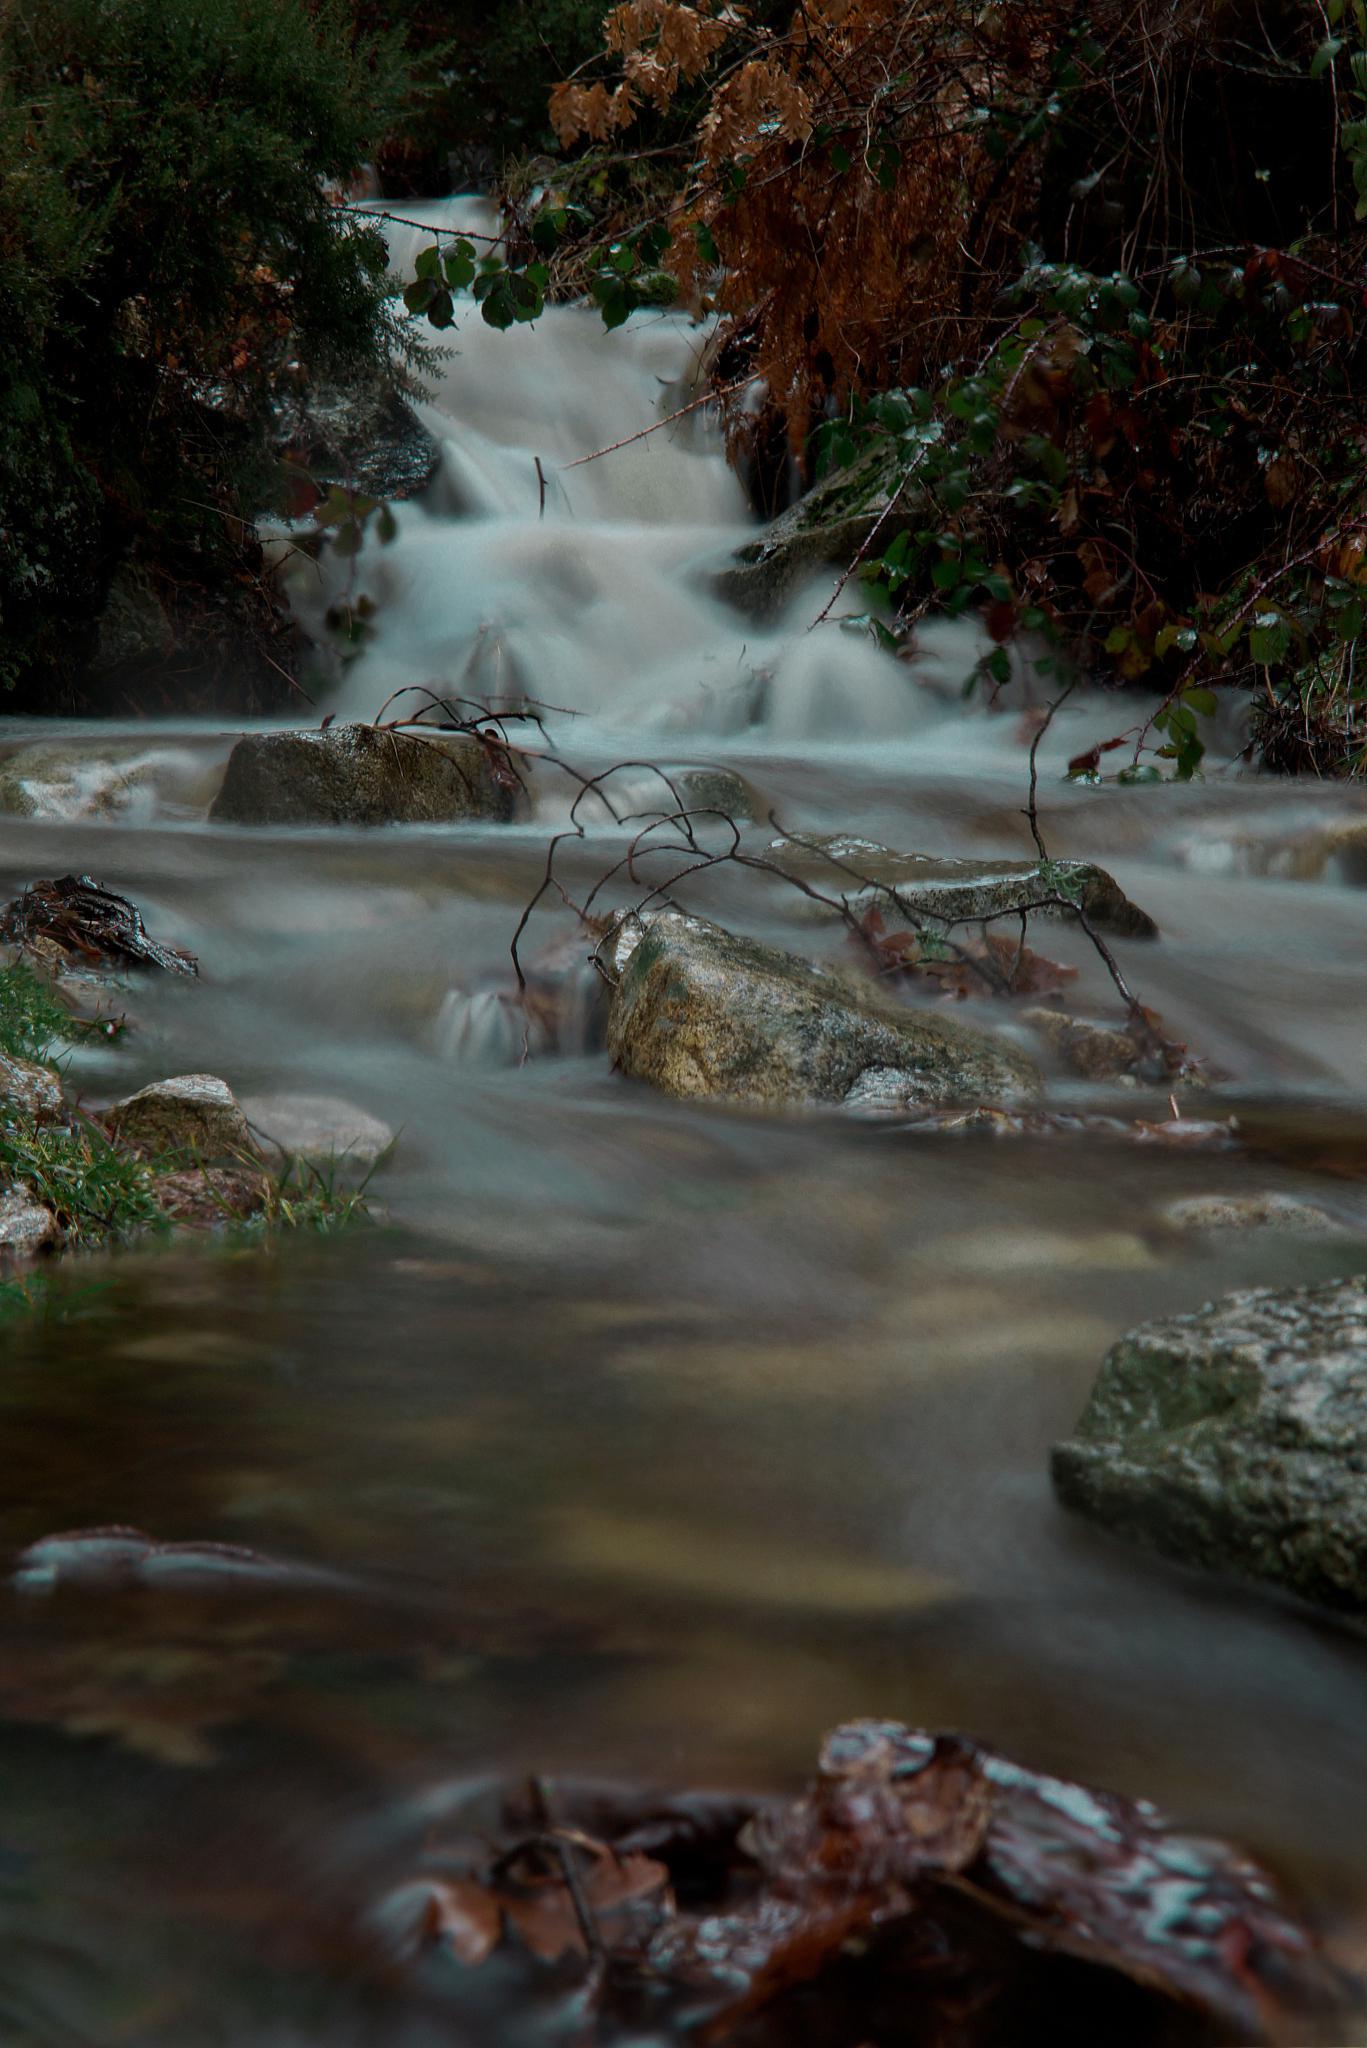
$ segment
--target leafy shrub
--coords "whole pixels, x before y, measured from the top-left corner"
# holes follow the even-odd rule
[[[404,79],[393,38],[356,38],[336,0],[15,0],[0,16],[0,683],[71,662],[73,625],[94,615],[113,566],[133,542],[151,558],[233,567],[270,492],[269,433],[273,398],[287,381],[348,366],[380,370],[394,337],[380,234],[336,208],[326,184],[349,176],[397,105]]]

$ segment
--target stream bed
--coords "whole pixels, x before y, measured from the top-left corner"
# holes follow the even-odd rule
[[[0,724],[0,784],[28,795],[0,817],[0,887],[83,871],[138,902],[152,931],[200,956],[199,983],[129,985],[125,1039],[76,1053],[69,1081],[97,1104],[167,1073],[220,1073],[241,1096],[309,1089],[348,1097],[400,1133],[373,1186],[378,1222],[333,1240],[134,1250],[61,1266],[43,1314],[5,1326],[0,1552],[66,1529],[129,1523],[166,1542],[232,1542],[324,1572],[321,1582],[0,1591],[0,2037],[23,2048],[432,2048],[523,2039],[477,1973],[395,1981],[369,1966],[357,1932],[463,1787],[492,1773],[593,1774],[682,1785],[793,1786],[829,1725],[862,1713],[966,1730],[1034,1766],[1147,1797],[1266,1858],[1353,1959],[1367,1922],[1367,1642],[1288,1604],[1139,1557],[1059,1510],[1048,1487],[1048,1447],[1072,1429],[1104,1351],[1127,1327],[1248,1284],[1317,1280],[1367,1264],[1367,865],[1342,828],[1367,826],[1362,792],[1263,781],[1230,764],[1194,786],[1080,787],[1061,780],[1066,759],[1137,712],[1079,692],[1041,748],[1040,813],[1053,853],[1101,861],[1161,926],[1158,943],[1115,942],[1140,997],[1227,1080],[1211,1100],[1266,1136],[1258,1157],[1070,1139],[953,1139],[815,1111],[777,1118],[667,1100],[620,1078],[588,1043],[521,1061],[506,1031],[510,940],[573,788],[537,764],[535,817],[517,825],[294,831],[212,825],[205,815],[234,735],[203,727]],[[424,416],[447,447],[438,479],[355,564],[299,568],[295,605],[312,625],[350,589],[376,599],[374,631],[326,706],[362,718],[407,684],[554,704],[553,742],[587,774],[630,756],[734,770],[785,825],[951,857],[1028,855],[1021,704],[993,712],[960,688],[977,656],[966,625],[931,634],[919,668],[829,624],[808,634],[830,576],[761,630],[721,606],[707,580],[747,529],[740,490],[702,413],[571,473],[563,466],[687,403],[699,345],[681,319],[644,314],[610,337],[576,309],[552,309],[536,329],[500,336],[463,317]],[[688,884],[689,906],[804,952],[839,957],[842,938],[769,877],[720,870]],[[1307,1194],[1341,1234],[1179,1231],[1163,1210],[1192,1193]],[[565,852],[562,879],[580,895],[622,853],[624,834],[600,814]],[[1098,1013],[1115,1001],[1081,937],[1058,925],[1033,941],[1071,965]],[[1056,1102],[1166,1116],[1163,1102],[1058,1080]],[[527,945],[571,939],[574,919],[545,907]],[[558,480],[540,507],[535,461]]]

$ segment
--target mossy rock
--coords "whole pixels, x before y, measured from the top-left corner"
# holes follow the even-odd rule
[[[1075,1435],[1053,1451],[1053,1480],[1061,1501],[1119,1533],[1186,1564],[1239,1574],[1337,1609],[1367,1612],[1367,1279],[1359,1277],[1295,1289],[1257,1289],[1236,1293],[1191,1315],[1155,1321],[1128,1334],[1109,1352]]]
[[[194,1074],[171,1077],[150,1085],[111,1107],[103,1118],[111,1135],[137,1152],[150,1156],[188,1154],[201,1162],[244,1159],[254,1156],[257,1151],[243,1111],[226,1082],[212,1075]]]
[[[435,733],[418,737],[358,723],[316,730],[247,734],[235,744],[209,817],[216,822],[275,825],[381,825],[393,823],[443,823],[471,819],[505,821],[512,817],[514,793],[496,776],[487,750],[476,739]]]
[[[620,974],[608,1017],[608,1050],[617,1068],[674,1096],[718,1098],[771,1106],[856,1102],[863,1078],[877,1069],[884,1091],[894,1074],[900,1106],[1013,1101],[1035,1095],[1040,1079],[1033,1063],[1013,1047],[947,1014],[899,1007],[874,987],[679,912],[664,912],[640,927],[623,927],[613,953]]]
[[[1082,910],[1097,928],[1122,937],[1157,937],[1156,921],[1129,899],[1108,871],[1083,860],[1011,861],[948,858],[918,853],[900,853],[850,834],[778,839],[768,847],[768,858],[783,871],[857,907],[879,907],[913,921],[923,918],[941,928],[1014,914],[1046,897],[1060,898]],[[1031,914],[1067,918],[1072,913],[1065,907],[1052,907]]]
[[[899,531],[924,525],[928,510],[924,492],[913,489],[896,498],[900,478],[886,446],[879,444],[848,466],[830,474],[735,553],[732,562],[716,578],[717,593],[757,620],[773,617],[811,574],[826,565],[846,569],[855,561],[877,527],[883,545],[890,544]]]

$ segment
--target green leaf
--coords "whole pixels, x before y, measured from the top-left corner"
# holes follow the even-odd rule
[[[377,538],[382,545],[390,545],[397,536],[398,527],[395,515],[391,507],[386,504],[381,506],[376,522]]]
[[[1207,688],[1187,688],[1183,693],[1181,701],[1199,715],[1210,717],[1216,715],[1218,704],[1215,693]]]
[[[427,310],[429,322],[439,329],[450,328],[454,319],[454,304],[449,291],[441,290],[436,294]]]
[[[1327,71],[1343,46],[1343,38],[1331,37],[1320,43],[1312,58],[1309,75],[1313,79],[1317,79]]]

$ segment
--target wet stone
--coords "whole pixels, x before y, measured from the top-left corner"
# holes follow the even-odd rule
[[[863,1103],[859,1092],[866,1079],[883,1097],[894,1084],[904,1105],[1028,1099],[1040,1085],[1034,1064],[1012,1046],[940,1012],[899,1007],[875,988],[682,913],[667,912],[622,927],[610,949],[619,980],[609,1012],[608,1050],[617,1068],[674,1096],[720,1098],[759,1104]]]
[[[0,1053],[0,1118],[11,1122],[18,1120],[34,1123],[51,1123],[61,1121],[66,1113],[64,1098],[56,1077],[43,1065]]]
[[[1249,1195],[1215,1193],[1185,1197],[1168,1204],[1162,1212],[1164,1220],[1182,1230],[1271,1230],[1307,1234],[1331,1233],[1339,1227],[1323,1209],[1304,1199],[1276,1192],[1264,1191]]]
[[[1014,914],[1047,899],[1065,898],[1065,903],[1031,911],[1035,915],[1067,918],[1074,903],[1098,929],[1119,936],[1153,938],[1159,931],[1153,919],[1126,896],[1110,873],[1090,862],[1063,860],[1049,862],[952,859],[916,853],[902,853],[848,834],[772,841],[767,856],[783,872],[848,901],[852,908],[875,908],[908,921],[931,920],[939,927]]]
[[[385,1122],[342,1098],[309,1094],[283,1094],[245,1099],[242,1106],[257,1145],[263,1151],[322,1170],[339,1165],[367,1172],[395,1142],[395,1132]]]
[[[239,1159],[257,1151],[243,1111],[226,1082],[212,1075],[192,1074],[157,1081],[107,1110],[104,1121],[111,1134],[142,1152],[187,1152],[202,1160]]]
[[[321,730],[248,734],[235,744],[209,817],[216,822],[281,825],[380,825],[392,823],[445,823],[468,819],[507,821],[513,814],[517,783],[497,770],[490,754],[475,738],[435,733],[421,737],[350,723]]]
[[[1178,1561],[1256,1579],[1332,1608],[1363,1612],[1367,1602],[1367,1280],[1361,1277],[1297,1289],[1255,1289],[1231,1295],[1192,1314],[1150,1322],[1127,1335],[1109,1353],[1074,1436],[1053,1450],[1052,1479],[1064,1504]]]
[[[27,1257],[42,1251],[54,1243],[59,1235],[56,1220],[48,1210],[36,1202],[30,1190],[21,1182],[0,1191],[0,1252],[15,1257]]]

